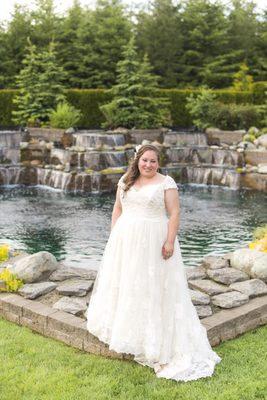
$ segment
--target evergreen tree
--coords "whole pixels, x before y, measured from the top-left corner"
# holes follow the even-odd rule
[[[61,19],[56,15],[53,0],[35,0],[36,5],[37,9],[31,12],[30,17],[31,15],[32,27],[31,40],[39,49],[47,47],[51,41],[58,41],[58,35],[61,24]]]
[[[225,18],[222,5],[218,3],[213,3],[209,0],[189,0],[185,3],[185,7],[182,12],[182,28],[184,43],[183,53],[180,62],[180,69],[179,78],[183,85],[192,86],[197,86],[203,83],[206,78],[206,65],[210,64],[216,57],[220,55],[226,43],[225,30]]]
[[[90,13],[80,33],[80,38],[83,49],[83,62],[80,67],[80,74],[84,77],[82,83],[82,87],[93,88],[107,88],[112,86],[116,80],[116,66],[121,57],[123,46],[128,43],[131,33],[131,24],[125,13],[124,9],[119,0],[98,0],[94,11]]]
[[[214,88],[222,88],[231,87],[234,75],[240,66],[243,60],[243,50],[234,50],[228,53],[224,53],[219,55],[205,65],[201,74],[203,78],[203,83],[209,87]]]
[[[27,125],[28,121],[35,122],[45,122],[49,120],[49,115],[59,102],[64,100],[63,88],[60,82],[62,78],[63,72],[61,68],[56,64],[54,46],[53,42],[49,43],[49,48],[38,53],[35,46],[29,40],[28,51],[23,62],[24,66],[17,77],[17,86],[19,90],[18,95],[13,99],[17,109],[13,113],[13,121],[19,125]]]
[[[113,99],[110,103],[100,107],[106,118],[107,123],[103,126],[113,128],[121,126],[129,128],[155,128],[170,122],[166,99],[156,98],[157,86],[157,78],[151,74],[151,67],[146,56],[141,64],[137,59],[137,53],[133,37],[123,51],[123,60],[118,63],[118,83],[112,89]]]
[[[5,87],[8,74],[8,68],[7,70],[8,61],[8,57],[6,45],[6,34],[1,24],[0,26],[0,57],[1,61],[0,66],[0,89],[2,89]]]
[[[226,33],[228,41],[225,47],[225,51],[228,55],[235,54],[238,48],[239,52],[235,61],[232,56],[232,64],[235,64],[236,68],[234,73],[238,73],[241,63],[245,62],[254,76],[258,75],[256,71],[259,67],[257,58],[259,58],[255,50],[259,27],[261,25],[257,19],[258,15],[255,10],[256,6],[254,2],[249,0],[232,0],[232,3],[230,7]]]
[[[5,31],[3,47],[1,46],[5,53],[3,59],[1,56],[1,61],[5,76],[4,81],[5,87],[14,88],[15,86],[16,76],[19,72],[22,67],[22,61],[24,57],[25,50],[27,47],[27,38],[31,36],[32,29],[31,22],[30,14],[28,9],[24,6],[19,5],[15,5],[12,14],[12,18],[7,24],[6,33]]]
[[[148,12],[143,11],[139,13],[137,18],[138,22],[136,29],[137,35],[136,41],[140,53],[143,54],[147,53],[153,67],[153,70],[160,78],[159,84],[164,87],[176,87],[178,79],[177,76],[177,70],[179,70],[179,61],[182,54],[183,46],[183,41],[181,31],[181,17],[179,12],[180,6],[174,6],[171,0],[155,0],[152,4]]]
[[[83,77],[80,73],[81,66],[84,62],[83,56],[83,46],[80,40],[79,34],[84,18],[85,13],[78,0],[74,0],[72,7],[68,11],[66,17],[63,19],[59,29],[59,36],[57,44],[57,49],[58,59],[65,72],[65,79],[64,83],[66,87],[75,88],[81,87],[81,81]]]
[[[256,58],[257,62],[255,66],[253,66],[253,75],[257,80],[262,81],[266,81],[267,79],[267,45],[266,47],[267,39],[267,9],[266,9],[263,14],[262,18],[258,23],[258,34],[256,38],[255,49],[254,53]]]

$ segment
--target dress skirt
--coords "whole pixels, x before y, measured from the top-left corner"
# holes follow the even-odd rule
[[[212,375],[216,364],[222,359],[213,351],[208,340],[206,330],[200,321],[191,299],[178,239],[175,239],[173,256],[165,261],[162,256],[162,247],[166,239],[168,230],[168,217],[164,215],[150,217],[142,214],[124,212],[118,219],[110,234],[102,259],[86,314],[88,331],[109,345],[109,349],[121,353],[128,353],[134,355],[134,360],[143,365],[153,368],[157,377],[182,381],[194,380]]]

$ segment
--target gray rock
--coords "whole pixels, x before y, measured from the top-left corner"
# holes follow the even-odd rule
[[[92,280],[88,281],[84,280],[69,280],[62,283],[58,286],[56,290],[59,294],[63,295],[76,296],[85,296],[87,292],[91,290],[94,282]]]
[[[70,313],[74,315],[78,315],[83,313],[87,308],[86,300],[84,298],[66,297],[62,297],[61,299],[56,302],[53,306],[54,309],[56,309]]]
[[[50,292],[55,289],[57,285],[55,283],[51,282],[42,282],[38,283],[26,284],[23,287],[18,290],[18,293],[24,297],[30,299],[34,299],[42,295]]]
[[[249,276],[244,272],[234,268],[223,268],[219,269],[214,269],[216,270],[208,269],[206,270],[208,277],[209,277],[217,282],[229,285],[235,282],[248,280]]]
[[[66,133],[72,134],[75,133],[75,129],[72,127],[68,128],[65,132]]]
[[[192,280],[188,281],[188,284],[191,289],[196,289],[206,293],[211,296],[216,294],[228,292],[232,290],[228,287],[224,285],[220,284],[208,279],[199,279],[197,280]]]
[[[231,258],[232,252],[226,252],[228,253],[224,253],[222,256],[222,258],[229,261],[229,265],[230,264],[230,260]]]
[[[230,287],[234,290],[238,291],[247,295],[251,298],[258,296],[267,294],[267,286],[264,282],[259,279],[251,279],[243,282],[239,282],[231,284]]]
[[[88,280],[95,280],[97,273],[97,271],[88,269],[89,268],[79,267],[67,266],[63,264],[59,264],[57,270],[53,272],[49,279],[53,281],[61,281],[66,280],[72,278],[78,278]]]
[[[247,294],[241,293],[237,291],[232,291],[228,293],[223,293],[216,295],[211,298],[211,300],[213,304],[222,308],[231,308],[239,306],[248,302],[249,298]]]
[[[262,164],[258,165],[258,173],[263,174],[267,174],[267,164]]]
[[[205,258],[204,256],[201,266],[202,266],[207,269],[217,269],[229,267],[229,261],[223,257],[221,256],[206,256]]]
[[[263,134],[265,135],[262,135],[255,140],[254,142],[256,145],[257,146],[261,146],[265,148],[266,150],[267,148],[267,134]]]
[[[42,251],[32,255],[28,255],[23,257],[17,261],[14,262],[9,268],[9,270],[17,275],[19,279],[22,279],[26,283],[31,283],[43,281],[50,277],[51,273],[57,269],[57,261],[55,257],[50,253],[46,251]]]
[[[198,279],[202,279],[206,277],[206,273],[204,268],[200,267],[187,267],[189,268],[185,268],[185,269],[187,280]]]
[[[261,252],[262,251],[253,250],[246,248],[235,250],[232,254],[230,262],[232,267],[240,270],[246,272],[249,276],[253,278],[258,278],[267,281],[267,253]]]
[[[208,316],[212,315],[212,310],[210,306],[208,305],[196,305],[195,307],[199,318],[201,318],[208,317]]]
[[[190,293],[191,299],[194,305],[206,305],[210,303],[210,296],[202,292],[195,290],[189,289]]]

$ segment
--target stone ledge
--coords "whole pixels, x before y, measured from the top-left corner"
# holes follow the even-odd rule
[[[45,336],[56,339],[83,351],[108,357],[120,359],[133,359],[133,355],[129,354],[120,354],[113,351],[109,350],[108,345],[100,341],[87,330],[85,320],[62,311],[58,311],[40,302],[25,299],[16,294],[6,293],[0,293],[0,315],[6,319],[19,325],[27,327]],[[236,337],[250,330],[267,323],[267,295],[251,299],[248,303],[233,309],[227,309],[220,311],[212,316],[201,319],[201,323],[206,329],[211,346],[215,346],[222,342]]]

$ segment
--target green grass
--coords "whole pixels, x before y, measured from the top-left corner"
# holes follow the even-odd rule
[[[43,337],[27,328],[18,326],[0,318],[0,400],[109,400],[113,399],[122,400],[180,400],[251,400],[267,398],[267,325],[251,331],[233,340],[221,344],[214,349],[222,358],[221,363],[217,365],[213,376],[195,381],[181,383],[156,377],[153,370],[130,361],[113,360],[81,352],[55,340]]]

